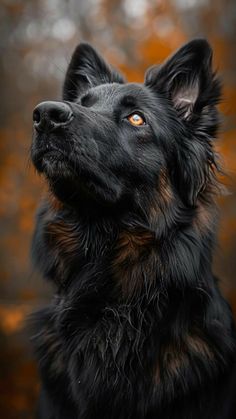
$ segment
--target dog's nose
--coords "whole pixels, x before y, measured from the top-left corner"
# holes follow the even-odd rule
[[[33,112],[33,119],[35,128],[40,131],[46,130],[51,131],[54,129],[66,124],[73,118],[73,114],[70,108],[67,104],[63,102],[51,101],[44,101],[37,105]]]

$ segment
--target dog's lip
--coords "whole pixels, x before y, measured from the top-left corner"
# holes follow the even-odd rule
[[[34,165],[39,172],[44,172],[44,165],[47,161],[52,163],[58,161],[66,161],[66,157],[63,152],[62,150],[51,148],[47,147],[49,148],[45,148],[42,150],[33,150],[31,156],[32,161]]]
[[[50,147],[51,146],[44,146],[46,147],[42,150],[36,150],[34,153],[35,157],[39,160],[52,155],[60,155],[64,157],[65,157],[63,151],[59,149]]]

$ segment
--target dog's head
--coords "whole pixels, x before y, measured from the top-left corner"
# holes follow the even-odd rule
[[[63,101],[42,102],[36,107],[33,114],[34,124],[34,135],[32,147],[32,160],[38,171],[43,173],[48,181],[53,192],[59,200],[73,206],[84,205],[90,210],[94,205],[109,208],[145,209],[145,204],[154,198],[160,201],[168,198],[168,194],[178,196],[184,206],[193,207],[209,183],[215,162],[212,146],[212,141],[216,133],[218,122],[216,106],[220,95],[220,86],[212,70],[212,51],[206,40],[194,40],[185,45],[160,66],[155,66],[147,70],[144,84],[126,83],[122,76],[110,67],[90,45],[83,43],[76,48],[68,68],[63,89]]]

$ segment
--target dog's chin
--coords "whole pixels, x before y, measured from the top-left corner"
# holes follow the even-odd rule
[[[45,177],[54,195],[56,195],[59,200],[73,206],[80,206],[83,202],[92,208],[95,204],[104,207],[116,204],[120,200],[121,189],[120,185],[112,182],[108,185],[108,179],[104,180],[102,177],[98,177],[97,173],[89,168],[85,161],[81,160],[80,164],[75,165],[80,169],[75,171],[75,166],[62,152],[55,150],[42,153],[32,153],[32,160],[38,172]]]
[[[76,162],[71,161],[61,150],[53,150],[37,150],[31,152],[32,161],[37,171],[44,176],[53,194],[62,202],[74,207],[85,207],[89,211],[99,207],[107,207],[114,206],[120,199],[122,192],[122,188],[118,181],[114,181],[109,177],[105,175],[98,176],[98,171],[93,167],[89,167],[87,159],[82,159]]]
[[[42,172],[45,176],[46,178],[50,180],[57,179],[67,179],[69,183],[70,182],[76,177],[72,166],[70,163],[63,159],[56,159],[52,156],[53,157],[45,157],[42,162]]]
[[[71,177],[73,174],[73,169],[70,163],[61,152],[53,150],[55,151],[41,152],[36,152],[32,153],[32,160],[35,167],[38,172],[44,174],[46,178],[63,177]]]
[[[98,214],[100,208],[103,212],[105,208],[110,208],[116,206],[119,200],[116,191],[108,190],[110,191],[105,190],[98,185],[95,181],[88,178],[86,179],[69,176],[69,171],[67,176],[63,176],[62,177],[60,173],[59,176],[55,176],[55,174],[51,176],[47,176],[47,180],[51,191],[61,202],[81,211],[85,211],[85,215],[92,214]]]

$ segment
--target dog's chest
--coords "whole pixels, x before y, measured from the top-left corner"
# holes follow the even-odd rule
[[[156,407],[162,403],[164,398],[174,399],[174,394],[184,394],[187,385],[190,389],[199,386],[201,378],[199,374],[203,367],[215,364],[214,355],[202,338],[196,334],[188,335],[179,348],[171,341],[163,343],[158,335],[158,328],[155,323],[148,323],[149,315],[131,312],[127,307],[107,307],[102,318],[92,325],[87,323],[85,317],[79,318],[68,310],[66,316],[61,315],[63,309],[63,301],[58,301],[57,305],[53,310],[50,322],[46,321],[42,330],[41,347],[43,342],[42,361],[46,370],[46,375],[55,377],[55,384],[62,376],[74,399],[79,404],[87,405],[88,409],[96,405],[98,398],[100,404],[107,405],[107,399],[113,400],[113,410],[116,403],[121,407],[121,401],[127,397],[126,401],[128,408],[136,409],[135,404],[142,398],[155,398]]]

